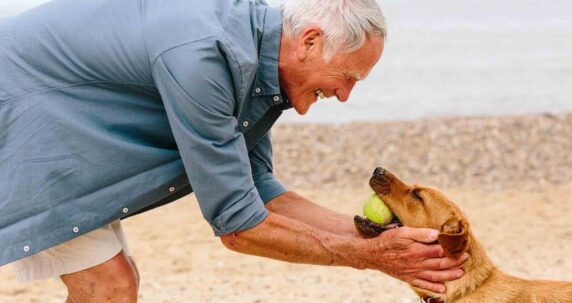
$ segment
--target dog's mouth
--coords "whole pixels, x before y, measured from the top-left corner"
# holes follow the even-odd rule
[[[393,220],[389,223],[384,225],[376,223],[362,216],[356,215],[354,218],[354,224],[359,233],[365,238],[373,238],[379,236],[382,232],[403,226],[403,225],[397,216],[394,215]]]
[[[392,221],[384,225],[374,222],[364,217],[356,215],[354,218],[354,224],[362,236],[366,238],[371,238],[379,236],[382,232],[403,226],[399,218],[394,214]],[[386,195],[391,192],[391,187],[390,176],[384,168],[377,167],[374,171],[369,183],[372,189],[378,194]]]

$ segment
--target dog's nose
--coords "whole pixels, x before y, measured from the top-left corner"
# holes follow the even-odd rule
[[[374,170],[373,175],[374,176],[376,176],[384,174],[386,170],[385,169],[381,167],[378,167]]]

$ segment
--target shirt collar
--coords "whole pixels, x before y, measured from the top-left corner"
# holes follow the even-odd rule
[[[282,33],[282,15],[279,8],[268,7],[264,21],[264,26],[259,49],[258,66],[253,87],[251,93],[252,97],[272,95],[281,95],[278,73],[278,60],[280,48],[280,41]]]

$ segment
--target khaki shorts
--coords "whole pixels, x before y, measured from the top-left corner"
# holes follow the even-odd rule
[[[27,282],[50,278],[56,278],[64,274],[68,274],[80,271],[103,263],[109,260],[123,250],[130,257],[130,251],[120,221],[120,219],[109,224],[68,241],[12,263],[13,267],[20,282]]]

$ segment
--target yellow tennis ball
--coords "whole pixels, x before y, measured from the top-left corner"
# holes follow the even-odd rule
[[[387,206],[376,194],[372,194],[372,195],[368,197],[365,201],[363,209],[363,213],[366,218],[373,222],[383,225],[385,225],[391,222],[393,218],[393,214]]]

